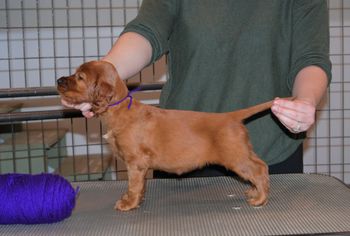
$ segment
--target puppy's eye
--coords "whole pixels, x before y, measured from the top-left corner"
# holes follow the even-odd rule
[[[84,76],[80,73],[76,74],[76,78],[79,82],[80,81],[84,80]]]

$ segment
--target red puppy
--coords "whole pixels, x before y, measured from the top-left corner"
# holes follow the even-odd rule
[[[93,61],[81,65],[74,74],[68,77],[63,77],[58,80],[58,90],[61,96],[68,102],[75,104],[87,102],[92,104],[92,111],[97,115],[101,116],[109,131],[106,137],[115,155],[126,163],[128,174],[128,190],[120,200],[116,202],[115,209],[126,211],[138,207],[143,198],[145,190],[145,176],[148,169],[155,169],[180,174],[211,164],[219,164],[236,173],[242,178],[250,182],[252,186],[246,192],[249,204],[256,206],[266,204],[269,190],[269,184],[268,167],[254,152],[250,143],[247,131],[242,121],[254,114],[270,108],[272,101],[244,109],[226,113],[211,113],[160,109],[153,106],[143,104],[128,97],[128,90],[125,84],[119,77],[113,65],[102,61]],[[118,105],[110,106],[117,101]]]

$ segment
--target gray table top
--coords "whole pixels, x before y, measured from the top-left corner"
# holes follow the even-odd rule
[[[248,205],[245,199],[244,192],[248,185],[230,177],[195,178],[178,180],[174,179],[148,180],[146,198],[140,208],[129,212],[118,212],[112,209],[115,202],[127,188],[127,181],[117,181],[73,183],[74,187],[80,185],[80,193],[76,207],[71,217],[59,223],[44,225],[0,225],[0,235],[124,235],[194,235],[283,235],[346,234],[350,234],[350,189],[340,181],[332,177],[320,175],[299,174],[271,175],[271,190],[268,204],[263,207],[253,207]]]

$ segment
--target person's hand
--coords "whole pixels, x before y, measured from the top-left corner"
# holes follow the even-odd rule
[[[290,100],[286,99],[276,98],[271,109],[272,111],[280,121],[290,132],[294,133],[298,133],[306,131],[314,124],[315,118],[316,106],[309,102],[302,100],[298,99]]]
[[[74,104],[69,103],[63,99],[61,99],[61,102],[64,106],[77,109],[82,111],[82,113],[86,118],[90,118],[94,116],[94,114],[91,110],[91,104],[88,103]]]

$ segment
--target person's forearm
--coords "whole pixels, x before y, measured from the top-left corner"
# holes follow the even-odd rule
[[[321,100],[327,89],[328,81],[326,73],[319,67],[315,66],[308,66],[301,70],[297,75],[294,83],[293,90],[293,96],[298,99],[303,100],[311,104],[316,107]]]
[[[141,35],[136,33],[131,32],[127,32],[119,37],[119,38],[105,57],[100,60],[108,61],[113,64],[117,70],[119,75],[121,79],[126,79],[136,74],[149,64],[152,56],[152,49],[151,45],[148,40]]]

